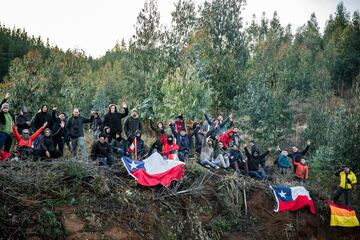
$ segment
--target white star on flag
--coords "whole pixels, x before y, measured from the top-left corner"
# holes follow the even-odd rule
[[[286,192],[281,191],[279,194],[282,198],[285,198],[286,196]]]
[[[138,164],[137,164],[133,161],[129,164],[131,167],[131,169],[137,168]]]

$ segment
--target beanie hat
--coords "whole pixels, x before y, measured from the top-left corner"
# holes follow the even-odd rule
[[[3,103],[1,107],[1,111],[2,110],[5,108],[9,108],[9,104],[7,103]]]

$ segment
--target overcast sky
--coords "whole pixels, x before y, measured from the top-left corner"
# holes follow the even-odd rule
[[[136,22],[136,18],[143,5],[145,0],[44,0],[0,0],[0,23],[10,27],[24,28],[30,35],[41,36],[45,41],[48,37],[51,44],[56,45],[65,50],[68,49],[79,48],[84,50],[86,54],[95,57],[103,56],[107,50],[112,48],[116,42],[122,39],[128,40],[134,33],[134,25]],[[275,10],[277,11],[281,22],[284,25],[291,23],[294,30],[298,27],[306,23],[312,12],[315,12],[321,28],[323,28],[330,15],[334,13],[340,0],[248,0],[243,15],[245,21],[251,21],[254,12],[259,20],[261,16],[262,12],[266,12],[267,17],[271,18]],[[174,3],[178,0],[158,0],[162,24],[169,24],[171,20],[170,13],[174,8]],[[360,8],[360,0],[343,0],[346,9],[352,13]],[[195,0],[199,5],[204,0]]]

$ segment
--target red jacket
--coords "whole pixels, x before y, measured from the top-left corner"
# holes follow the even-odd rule
[[[162,155],[168,158],[169,159],[174,159],[173,156],[169,157],[171,156],[169,155],[173,155],[169,152],[173,151],[177,151],[179,150],[179,146],[177,144],[173,143],[171,145],[169,144],[168,143],[166,138],[164,134],[161,134],[160,138],[163,145],[162,150]]]
[[[301,179],[306,179],[304,180],[308,179],[308,166],[304,165],[300,163],[296,162],[293,159],[293,164],[296,168],[295,177]]]
[[[233,129],[229,129],[227,132],[219,136],[218,141],[223,143],[224,147],[224,149],[227,149],[230,143],[233,139],[234,137],[229,135],[235,132]]]
[[[22,138],[23,137],[19,134],[17,129],[15,125],[13,127],[13,134],[18,143],[18,148],[25,147],[27,147],[32,148],[32,144],[34,140],[38,137],[45,128],[43,127],[42,127],[39,129],[26,140]]]

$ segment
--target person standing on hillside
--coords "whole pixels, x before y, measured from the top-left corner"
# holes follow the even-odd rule
[[[0,104],[1,105],[0,118],[0,148],[1,154],[0,158],[1,160],[5,160],[9,158],[11,154],[10,155],[10,150],[12,143],[13,138],[12,137],[12,124],[14,120],[14,116],[9,110],[9,105],[7,101],[10,97],[11,96],[8,92],[5,97]],[[4,146],[4,150],[2,152],[2,150]]]
[[[141,133],[143,130],[143,129],[141,121],[139,117],[138,111],[135,109],[134,108],[131,112],[131,116],[129,116],[126,120],[124,124],[124,130],[126,135],[130,142],[134,135],[135,137],[135,133],[138,129]]]
[[[112,139],[116,137],[116,133],[122,133],[122,124],[121,120],[128,115],[129,111],[126,103],[123,103],[122,106],[124,110],[124,113],[119,113],[115,104],[110,104],[108,110],[109,108],[108,113],[104,116],[104,120],[100,128],[102,130],[106,126],[110,128],[110,133],[108,139],[110,143]]]
[[[16,116],[15,121],[17,128],[18,132],[22,132],[23,129],[29,129],[31,126],[31,118],[28,112],[28,108],[24,106],[25,107],[22,107],[18,115]]]
[[[97,141],[100,133],[101,133],[100,129],[101,123],[102,125],[102,120],[98,112],[99,111],[94,111],[94,116],[92,121],[90,125],[90,128],[92,131],[94,141]]]
[[[52,115],[53,121],[53,127],[52,132],[57,134],[53,136],[54,146],[58,149],[61,154],[61,156],[63,156],[65,143],[67,144],[69,150],[71,151],[70,141],[68,139],[68,132],[66,126],[67,122],[66,115],[64,112],[60,113],[58,117],[56,116],[56,112],[57,108],[55,107],[54,106]]]
[[[84,133],[84,124],[87,123],[91,123],[93,116],[93,112],[90,119],[87,119],[81,116],[80,117],[80,112],[78,108],[73,109],[73,115],[72,117],[68,119],[67,125],[67,129],[71,140],[72,152],[73,157],[77,157],[77,150],[78,144],[80,145],[82,156],[82,158],[85,162],[87,159],[87,155],[85,142]]]
[[[48,124],[48,128],[50,128],[50,130],[53,126],[52,120],[52,116],[48,113],[48,106],[46,105],[42,105],[40,111],[35,115],[33,120],[32,123],[32,127],[34,132],[36,131],[43,126],[43,125],[46,121]]]
[[[309,169],[307,165],[306,166],[306,162],[305,158],[303,158],[299,161],[301,162],[295,162],[295,160],[292,160],[294,168],[296,169],[295,174],[295,179],[303,184],[305,183],[305,182],[308,178],[308,173]]]
[[[35,132],[42,127],[45,122],[49,123],[47,124],[48,128],[52,129],[53,125],[52,121],[52,117],[48,112],[48,106],[46,105],[42,105],[40,110],[39,111],[34,117],[32,121],[32,128],[33,132]],[[38,151],[40,147],[39,144],[40,139],[43,137],[43,133],[42,133],[35,139],[34,144],[34,149],[38,149]]]
[[[292,152],[288,154],[288,157],[292,159],[294,161],[292,162],[298,163],[304,158],[310,147],[311,143],[310,141],[307,141],[307,145],[306,147],[303,151],[299,151],[299,149],[295,146],[292,147]],[[282,150],[278,145],[277,147],[277,149],[281,154]],[[296,165],[294,164],[293,163],[294,167],[294,173],[296,173]]]
[[[344,194],[345,202],[346,206],[350,206],[351,202],[351,191],[353,187],[357,182],[357,179],[355,174],[353,173],[348,165],[345,165],[344,167],[335,173],[335,175],[340,177],[340,183],[334,197],[333,202],[336,203],[341,195]]]

